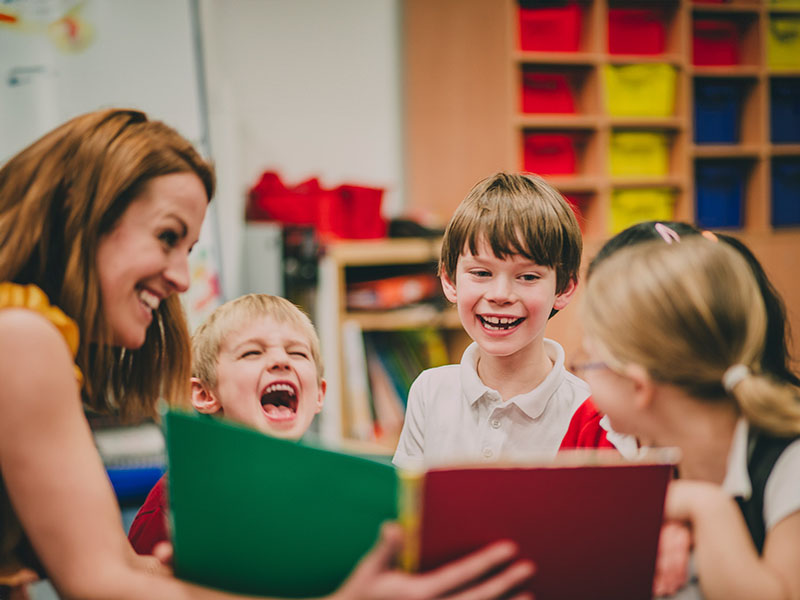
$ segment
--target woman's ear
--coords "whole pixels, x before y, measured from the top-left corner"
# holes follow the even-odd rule
[[[455,283],[451,281],[448,275],[443,271],[442,271],[440,275],[440,279],[442,284],[443,291],[448,301],[455,304],[457,299],[456,288]]]
[[[216,396],[210,388],[207,383],[196,377],[191,377],[191,402],[194,409],[203,414],[208,414],[223,413],[223,408]]]
[[[624,368],[624,375],[632,382],[634,407],[639,410],[644,410],[651,406],[655,391],[655,383],[645,368],[640,365],[634,364],[630,364]]]

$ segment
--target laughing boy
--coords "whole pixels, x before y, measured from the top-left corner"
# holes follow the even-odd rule
[[[198,329],[192,338],[192,406],[200,413],[223,416],[272,436],[287,439],[298,439],[306,432],[317,413],[321,410],[326,388],[320,356],[318,335],[308,317],[287,299],[263,294],[249,294],[228,302],[217,308]],[[157,543],[169,539],[166,522],[166,480],[163,476],[153,488],[135,518],[129,531],[129,540],[138,554],[150,554]]]

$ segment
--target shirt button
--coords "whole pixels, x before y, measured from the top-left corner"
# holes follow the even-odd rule
[[[491,448],[487,447],[482,450],[482,455],[486,458],[490,458],[493,456],[493,452]]]
[[[500,420],[498,419],[493,419],[491,422],[491,424],[492,428],[497,429],[501,426]]]

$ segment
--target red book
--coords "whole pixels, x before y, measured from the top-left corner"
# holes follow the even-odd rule
[[[428,571],[500,539],[512,539],[518,544],[521,556],[532,560],[538,567],[528,588],[538,600],[608,598],[651,599],[656,555],[666,489],[673,467],[672,452],[657,452],[640,461],[626,463],[615,451],[563,451],[553,464],[539,467],[496,466],[431,470],[420,476],[418,492],[405,495],[406,501],[419,497],[419,506],[401,507],[401,519],[410,527],[417,526],[418,548],[411,549],[407,561],[421,571]]]

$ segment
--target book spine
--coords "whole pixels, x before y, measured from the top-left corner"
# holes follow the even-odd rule
[[[398,475],[399,482],[398,491],[398,520],[404,532],[404,545],[400,556],[401,568],[410,572],[416,571],[419,565],[420,549],[420,532],[424,477],[424,473],[399,470]]]

